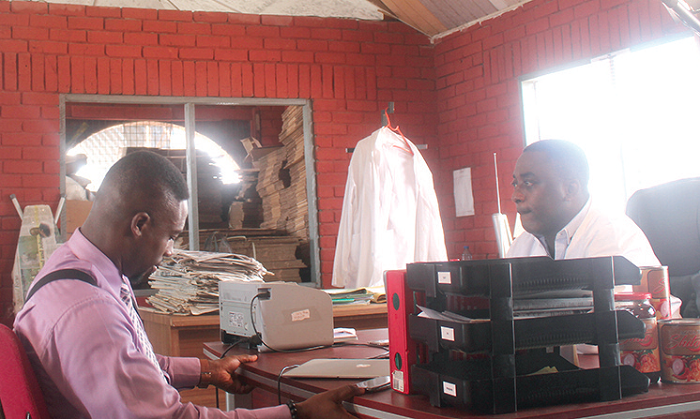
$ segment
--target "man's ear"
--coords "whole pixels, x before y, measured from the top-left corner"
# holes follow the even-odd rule
[[[565,188],[565,195],[567,200],[571,200],[577,197],[581,190],[581,186],[578,180],[574,179],[569,179],[571,180],[566,180],[564,184]]]
[[[132,217],[130,226],[130,230],[133,237],[138,238],[142,236],[144,228],[151,223],[151,219],[150,215],[146,212],[139,212]]]

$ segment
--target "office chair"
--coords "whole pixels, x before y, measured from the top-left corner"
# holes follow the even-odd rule
[[[696,301],[700,279],[700,177],[683,179],[636,191],[629,199],[627,203],[626,213],[642,230],[646,235],[661,264],[668,267],[671,286],[671,293],[682,300],[681,314],[685,317],[699,317]]]
[[[49,419],[48,411],[34,371],[23,347],[16,334],[6,326],[0,323],[0,418],[43,419]]]

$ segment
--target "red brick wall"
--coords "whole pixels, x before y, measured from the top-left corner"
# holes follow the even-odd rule
[[[519,77],[572,63],[654,40],[685,28],[674,22],[659,0],[533,0],[520,8],[444,38],[436,46],[435,57],[439,118],[438,128],[440,171],[434,176],[444,224],[449,257],[458,257],[463,245],[469,245],[476,258],[498,257],[491,217],[497,210],[493,154],[497,153],[502,211],[507,214],[512,225],[515,218],[514,204],[510,200],[512,171],[524,145],[519,90]],[[472,167],[473,184],[476,215],[456,218],[454,208],[452,170]]]
[[[44,202],[55,208],[59,197],[59,149],[60,133],[59,94],[142,95],[217,97],[302,98],[312,100],[316,148],[322,282],[329,285],[349,157],[347,150],[381,125],[380,111],[392,100],[397,104],[393,119],[412,140],[436,148],[436,113],[433,50],[427,37],[400,23],[313,18],[90,7],[37,2],[4,1],[0,3],[0,119],[0,321],[10,322],[11,272],[20,222],[8,195],[16,194],[22,206]],[[436,152],[425,153],[432,165]]]

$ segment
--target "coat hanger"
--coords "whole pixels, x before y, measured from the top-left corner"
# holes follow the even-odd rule
[[[399,134],[403,140],[406,147],[403,147],[398,145],[394,145],[394,147],[401,149],[413,155],[414,155],[413,151],[409,145],[407,140],[401,131],[398,125],[392,128],[389,116],[389,107],[384,110],[384,115],[386,122],[385,126],[391,130]],[[394,105],[391,102],[390,105]]]

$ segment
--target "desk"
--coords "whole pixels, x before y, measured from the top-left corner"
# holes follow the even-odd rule
[[[618,401],[564,405],[522,410],[514,413],[499,415],[481,415],[452,408],[437,408],[430,405],[427,397],[420,395],[405,395],[391,390],[355,397],[352,403],[346,403],[348,409],[368,418],[395,419],[446,419],[450,418],[509,419],[599,419],[608,418],[621,419],[644,418],[683,418],[687,419],[700,417],[700,384],[679,384],[675,385],[660,383],[651,386],[648,393],[626,397]],[[363,346],[347,346],[330,348],[316,351],[292,353],[260,353],[257,362],[244,365],[242,375],[258,387],[253,394],[252,407],[277,404],[277,379],[279,373],[285,366],[302,363],[310,359],[339,357],[354,358],[376,356],[382,350]],[[323,391],[334,388],[345,383],[354,383],[356,380],[309,380],[282,377],[280,386],[283,396],[301,400]],[[357,331],[361,342],[387,338],[387,329]],[[211,358],[217,357],[228,347],[219,342],[204,343],[204,353]],[[267,397],[267,401],[255,401],[260,391],[272,393],[274,397]],[[249,350],[234,348],[229,353],[253,353]]]
[[[220,340],[219,313],[199,316],[189,315],[166,314],[147,307],[139,307],[139,312],[142,318],[145,330],[153,346],[156,353],[169,356],[202,357],[202,343]],[[352,327],[358,330],[387,327],[387,304],[354,305],[333,306],[334,327]],[[180,391],[183,401],[216,408],[216,392],[215,388],[203,389],[196,389]]]

